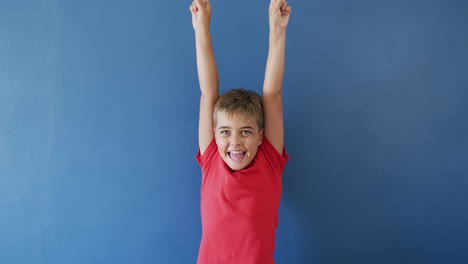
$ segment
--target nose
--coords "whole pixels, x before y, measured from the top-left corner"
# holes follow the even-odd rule
[[[241,144],[237,142],[231,142],[230,146],[233,147],[240,146]]]
[[[235,132],[231,138],[230,146],[233,147],[241,145],[242,141],[240,135],[239,135],[236,133]]]

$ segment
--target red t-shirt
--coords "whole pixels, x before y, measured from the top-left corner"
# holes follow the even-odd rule
[[[202,235],[197,264],[274,264],[273,256],[275,245],[275,235],[278,222],[278,211],[280,203],[282,188],[281,180],[283,169],[289,158],[283,145],[283,157],[268,140],[265,135],[254,159],[246,168],[236,171],[232,171],[219,154],[215,138],[210,144],[201,157],[199,148],[196,158],[202,169],[201,200]]]

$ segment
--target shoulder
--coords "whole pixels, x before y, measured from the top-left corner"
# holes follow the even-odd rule
[[[260,159],[262,156],[266,159],[268,164],[273,168],[277,170],[283,170],[285,166],[289,159],[289,157],[285,149],[284,144],[282,147],[282,153],[281,153],[274,147],[269,139],[265,136],[264,136],[261,144],[258,151],[257,156],[258,154]]]
[[[202,154],[201,149],[199,146],[198,152],[196,156],[196,159],[199,164],[202,168],[202,169],[206,167],[214,158],[216,153],[217,153],[217,146],[215,138],[213,138],[209,144],[206,149]]]

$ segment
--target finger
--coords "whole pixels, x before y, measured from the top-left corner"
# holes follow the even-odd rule
[[[196,0],[197,5],[200,9],[202,7],[205,8],[206,6],[206,4],[204,0]]]
[[[271,0],[270,6],[275,8],[275,9],[279,8],[279,7],[284,0]]]
[[[277,0],[274,5],[275,6],[273,6],[275,10],[279,10],[282,11],[282,7],[284,2],[283,1],[285,0]]]

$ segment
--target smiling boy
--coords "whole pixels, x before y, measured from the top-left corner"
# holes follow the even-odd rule
[[[285,0],[271,0],[269,11],[270,32],[268,57],[262,97],[255,92],[242,89],[233,89],[219,97],[219,80],[211,42],[209,28],[211,13],[211,6],[208,0],[195,0],[190,7],[196,40],[197,65],[201,92],[199,128],[199,148],[196,158],[202,169],[201,201],[202,235],[197,264],[274,264],[275,233],[278,222],[278,212],[282,190],[281,179],[283,170],[289,158],[284,147],[284,135],[281,91],[284,67],[286,29],[291,11]]]
[[[244,169],[251,164],[263,139],[263,115],[262,100],[260,96],[254,92],[241,89],[234,89],[223,94],[218,100],[215,106],[213,115],[214,131],[215,139],[219,155],[232,171]]]

